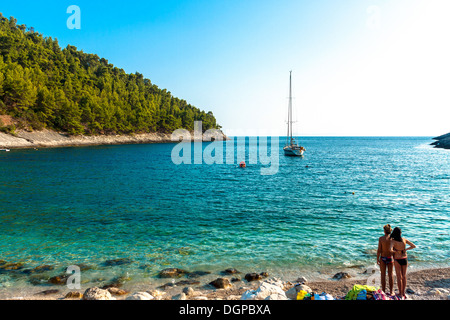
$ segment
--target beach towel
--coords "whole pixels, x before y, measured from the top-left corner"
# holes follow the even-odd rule
[[[377,300],[388,300],[388,298],[386,294],[380,289],[376,291],[373,295],[374,299]]]
[[[375,292],[379,289],[377,288],[372,286],[362,285],[354,285],[352,289],[348,292],[345,298],[345,300],[356,300],[359,293],[363,290],[367,291],[364,293],[367,294],[367,292]]]

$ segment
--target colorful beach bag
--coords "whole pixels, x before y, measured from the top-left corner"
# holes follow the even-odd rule
[[[354,285],[352,289],[348,292],[345,298],[345,300],[357,300],[358,294],[363,290],[365,290],[364,297],[365,295],[365,301],[367,298],[367,292],[375,292],[379,289],[377,288],[372,286],[362,285]],[[360,300],[362,299],[362,295],[361,294]]]

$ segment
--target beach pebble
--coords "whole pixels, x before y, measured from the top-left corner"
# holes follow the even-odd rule
[[[101,289],[97,287],[93,287],[95,288],[90,288],[85,291],[83,295],[83,300],[114,300],[116,299],[112,297],[109,291]]]
[[[191,287],[186,287],[183,289],[183,293],[187,294],[186,295],[186,296],[190,296],[194,294],[195,292],[193,288]]]
[[[129,292],[125,290],[117,288],[118,287],[110,287],[106,289],[108,291],[113,295],[119,296],[128,294]]]
[[[167,294],[168,293],[155,289],[154,290],[150,290],[146,292],[153,296],[156,300],[160,300],[164,297],[163,296]]]
[[[126,298],[125,300],[154,300],[154,297],[148,293],[146,292],[136,292],[138,293],[134,293]]]
[[[81,299],[83,296],[83,294],[79,292],[74,291],[70,291],[72,292],[68,292],[65,296],[64,299]]]
[[[299,277],[295,282],[303,284],[308,282],[306,278],[304,277]]]
[[[180,294],[173,296],[172,295],[172,300],[186,300],[187,298],[186,294],[184,293],[180,293]]]
[[[219,278],[209,283],[211,285],[218,289],[224,289],[231,288],[232,286],[229,280],[230,279],[224,278]]]

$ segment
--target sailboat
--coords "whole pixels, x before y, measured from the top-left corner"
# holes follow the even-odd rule
[[[299,145],[298,144],[293,137],[293,131],[292,126],[293,122],[292,111],[292,71],[290,71],[290,79],[289,96],[288,119],[287,124],[288,128],[286,146],[283,148],[285,156],[289,156],[298,157],[303,156],[303,155],[306,150],[305,148]]]

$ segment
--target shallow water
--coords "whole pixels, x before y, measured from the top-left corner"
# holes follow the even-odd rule
[[[24,269],[46,264],[57,267],[48,274],[57,275],[69,265],[84,263],[94,268],[82,274],[86,281],[108,279],[128,273],[133,282],[153,281],[159,270],[169,267],[216,272],[231,267],[247,272],[264,271],[277,275],[314,273],[354,266],[374,265],[378,237],[382,235],[382,226],[387,223],[402,228],[405,236],[419,247],[410,252],[411,267],[449,266],[450,186],[450,151],[429,148],[430,138],[346,138],[309,137],[301,140],[307,151],[303,158],[290,158],[282,156],[283,138],[279,146],[279,169],[277,175],[261,176],[261,164],[251,164],[245,169],[237,169],[236,164],[194,165],[174,165],[171,160],[172,144],[127,145],[33,150],[16,150],[0,154],[0,260],[25,263]],[[30,285],[29,276],[19,272],[0,272],[0,287],[11,288]],[[133,263],[112,267],[103,266],[105,260],[129,257]],[[254,147],[245,143],[246,153],[252,153]]]

